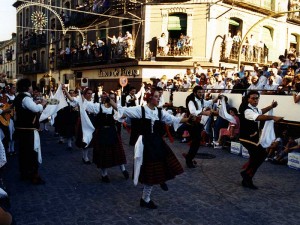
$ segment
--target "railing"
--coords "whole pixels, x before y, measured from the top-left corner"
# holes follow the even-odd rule
[[[174,39],[169,38],[167,44],[163,46],[159,44],[159,39],[157,42],[157,52],[156,57],[177,56],[192,56],[192,52],[193,48],[192,44],[188,44],[187,45],[186,40]]]
[[[242,49],[241,56],[241,61],[249,62],[254,63],[261,63],[263,64],[268,62],[269,49],[264,45],[264,47],[256,46],[250,46],[247,44],[243,44]],[[221,46],[221,55],[220,60],[223,61],[234,60],[238,60],[239,54],[239,52],[240,42],[233,42],[232,46],[226,46],[225,42],[223,42]]]
[[[60,68],[65,68],[78,63],[84,63],[93,64],[99,62],[106,62],[109,60],[113,60],[126,59],[133,58],[134,60],[135,56],[134,47],[129,47],[125,42],[123,43],[119,43],[115,45],[106,46],[106,45],[102,47],[93,47],[88,50],[86,49],[75,49],[74,47],[69,55],[64,53],[62,54],[57,54],[56,58],[57,60],[57,66]]]
[[[42,64],[38,63],[34,64],[35,63],[29,63],[31,64],[23,65],[19,66],[19,73],[23,74],[27,74],[42,73],[46,71],[46,70]]]
[[[25,51],[30,49],[34,49],[42,47],[45,47],[47,43],[47,40],[46,35],[37,35],[39,36],[34,36],[25,38],[20,44],[20,49]]]

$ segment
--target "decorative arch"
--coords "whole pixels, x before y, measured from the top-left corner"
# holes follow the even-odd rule
[[[75,26],[71,26],[67,28],[66,27],[64,34],[64,35],[70,30],[77,30],[81,35],[84,43],[86,41],[86,37],[84,32],[82,30]]]
[[[21,11],[23,9],[30,6],[41,6],[39,7],[45,8],[52,12],[58,19],[60,21],[63,32],[64,35],[66,33],[64,23],[62,19],[59,14],[48,5],[45,5],[37,2],[33,2],[31,3],[27,3],[23,4],[18,7],[17,7],[16,11],[17,13]]]

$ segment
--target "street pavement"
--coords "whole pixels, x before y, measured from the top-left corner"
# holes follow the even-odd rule
[[[184,167],[184,173],[178,176],[174,180],[168,181],[169,191],[164,191],[158,186],[154,186],[151,199],[158,205],[158,209],[154,210],[146,209],[139,206],[142,189],[141,183],[134,187],[131,179],[125,180],[118,167],[110,168],[108,172],[111,183],[102,183],[100,173],[94,164],[86,165],[81,162],[81,151],[75,148],[71,151],[66,150],[66,144],[59,144],[53,132],[41,132],[43,162],[40,167],[40,172],[47,184],[35,186],[28,182],[19,181],[17,156],[9,157],[5,172],[6,184],[9,191],[11,202],[11,211],[18,225],[146,225],[215,225],[219,224],[230,225],[282,225],[286,224],[295,225],[300,223],[300,172],[281,165],[276,165],[266,162],[260,167],[254,179],[254,184],[258,186],[258,190],[247,189],[241,186],[240,170],[246,159],[229,153],[228,151],[206,147],[201,147],[198,153],[209,153],[216,157],[210,159],[196,158],[197,166],[194,170],[186,167],[182,153],[188,151],[188,144],[181,143],[177,140],[169,144]],[[129,136],[125,129],[121,131],[127,158],[127,170],[131,173],[133,169],[133,148],[128,145]],[[92,158],[92,150],[89,157]]]

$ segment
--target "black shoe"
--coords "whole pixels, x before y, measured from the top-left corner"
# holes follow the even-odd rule
[[[165,191],[168,191],[168,187],[166,183],[161,183],[163,184],[160,184],[161,189]]]
[[[63,141],[61,140],[60,139],[58,143],[60,144],[63,144]]]
[[[151,199],[148,203],[146,202],[141,198],[140,201],[140,206],[143,207],[151,209],[157,209],[157,205],[155,205],[155,204]]]
[[[90,165],[91,163],[89,160],[85,161],[83,157],[82,159],[82,162],[87,165]]]
[[[129,179],[129,174],[127,170],[126,170],[122,171],[122,172],[126,180]]]
[[[36,177],[38,178],[33,178],[31,181],[33,185],[44,185],[46,182],[40,177]]]
[[[196,168],[195,164],[192,162],[194,161],[186,160],[186,164],[188,168]]]
[[[102,180],[101,178],[102,182],[106,183],[110,183],[110,180],[108,176],[106,175],[107,176],[102,176]]]
[[[69,146],[65,149],[69,151],[73,150],[73,148]]]
[[[242,186],[245,187],[255,190],[259,188],[258,187],[254,185],[252,181],[251,180],[247,180],[243,179],[242,182]]]

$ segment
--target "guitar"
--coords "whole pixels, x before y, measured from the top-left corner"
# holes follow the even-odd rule
[[[14,115],[14,110],[11,109],[12,104],[6,103],[1,107],[1,110],[6,111],[10,111],[8,112],[3,112],[0,116],[0,122],[5,126],[9,126],[10,122],[10,120]],[[9,110],[10,109],[12,110]]]

